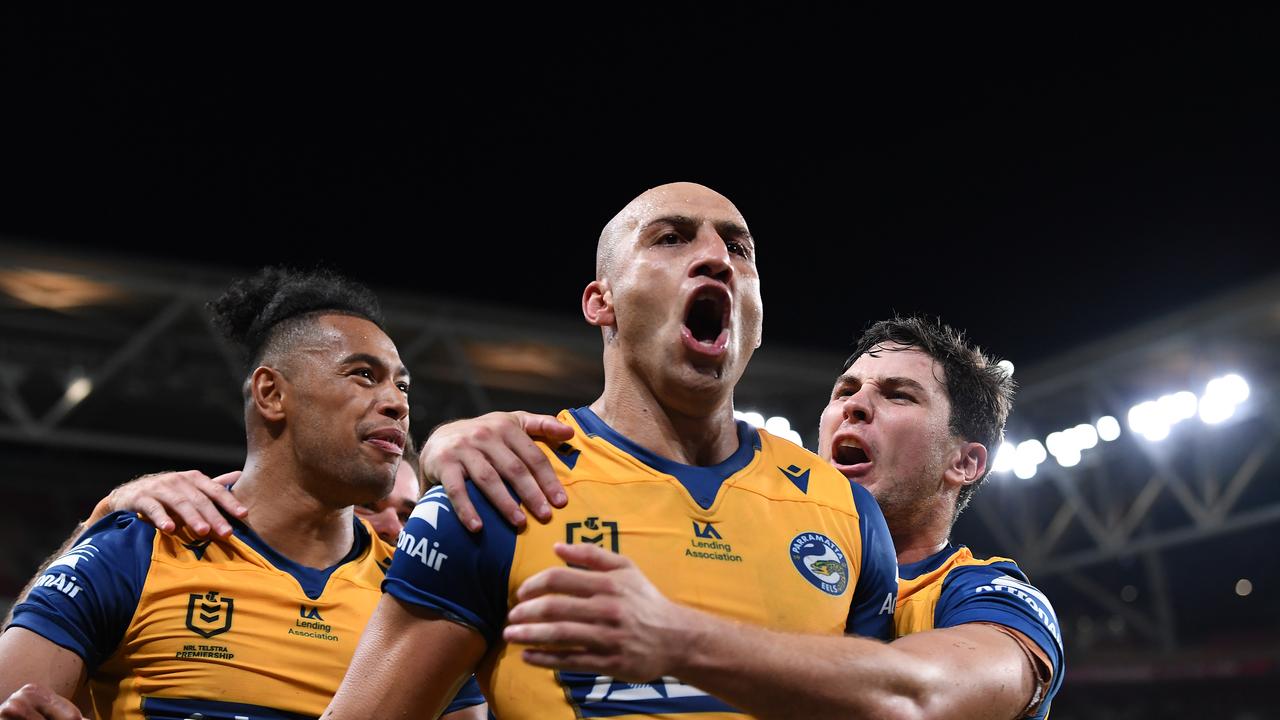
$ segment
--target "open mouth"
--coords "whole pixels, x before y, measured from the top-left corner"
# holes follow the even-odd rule
[[[852,480],[861,478],[869,473],[874,464],[874,459],[862,440],[850,435],[834,438],[831,453],[831,461],[835,467]]]
[[[715,356],[722,354],[728,342],[729,333],[728,329],[731,304],[730,296],[724,288],[717,284],[707,284],[696,290],[691,296],[686,312],[684,323],[684,336],[688,345],[697,352]]]
[[[851,466],[869,462],[869,457],[863,448],[853,445],[840,445],[835,449],[834,456],[837,463]]]

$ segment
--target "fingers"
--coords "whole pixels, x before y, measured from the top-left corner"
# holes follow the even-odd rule
[[[523,582],[517,590],[517,599],[521,602],[550,594],[560,594],[581,597],[589,597],[599,595],[611,595],[617,593],[617,583],[611,576],[599,572],[574,568],[550,568],[537,573]]]
[[[503,631],[503,637],[507,642],[538,646],[539,648],[558,650],[586,650],[596,652],[609,652],[618,646],[599,625],[587,623],[563,621],[563,622],[536,623],[506,626]]]
[[[211,479],[200,472],[192,470],[143,476],[116,489],[111,495],[113,510],[128,510],[140,513],[162,531],[168,533],[174,532],[180,523],[200,537],[212,531],[221,537],[228,537],[233,530],[230,524],[218,509],[219,505],[234,515],[243,517],[248,511],[224,485],[231,473]]]
[[[589,543],[556,543],[553,548],[556,555],[571,565],[591,570],[606,571],[628,568],[634,565],[630,559],[620,554],[605,550],[600,546]]]
[[[127,508],[139,513],[158,529],[166,534],[173,533],[176,529],[176,524],[166,512],[163,504],[151,497],[145,497],[132,503],[133,508]]]
[[[196,481],[195,485],[204,495],[233,516],[243,518],[248,512],[247,508],[232,494],[227,487],[239,477],[240,471],[233,471],[211,479],[200,479]],[[217,532],[225,538],[217,523],[225,524],[228,534],[231,528],[214,508],[217,518],[208,518]],[[233,476],[229,481],[228,476]]]
[[[565,441],[573,437],[574,431],[572,427],[560,421],[553,416],[528,413],[521,411],[517,411],[512,414],[518,419],[525,433],[530,436],[552,440]]]
[[[0,718],[7,720],[82,720],[82,715],[71,701],[35,684],[26,684],[12,695],[0,706]]]
[[[526,516],[516,501],[511,496],[497,471],[487,457],[477,451],[468,449],[459,456],[466,475],[475,486],[490,502],[501,515],[518,528],[522,528],[526,522]]]
[[[609,626],[618,626],[622,620],[622,609],[616,598],[606,595],[595,595],[588,597],[579,597],[567,595],[545,595],[521,601],[507,614],[508,627],[521,627],[534,624],[556,622],[578,622]]]
[[[530,440],[529,436],[537,436],[560,442],[572,438],[573,429],[550,416],[515,413],[521,422],[523,434],[519,433],[511,440],[511,448],[524,463],[536,483],[536,491],[531,488],[527,494],[518,484],[515,489],[527,506],[533,509],[534,514],[541,522],[550,522],[550,508],[545,508],[546,500],[556,507],[564,507],[567,501],[567,495],[546,455]]]
[[[537,519],[547,523],[551,517],[551,508],[539,483],[531,472],[529,462],[524,455],[518,456],[516,452],[522,452],[534,454],[545,464],[547,459],[527,437],[512,428],[511,438],[518,438],[517,443],[522,443],[528,448],[512,448],[507,445],[492,445],[484,449],[486,459],[491,466],[491,470],[508,483]],[[485,487],[477,483],[477,487],[482,490],[494,505],[504,507],[508,504],[516,505],[505,488],[495,486],[496,490],[501,493],[502,497],[490,497]],[[554,477],[554,471],[547,468]]]
[[[445,490],[460,522],[472,532],[477,532],[482,528],[483,524],[470,499],[466,490],[463,467],[459,464],[455,464],[443,469],[438,479]]]

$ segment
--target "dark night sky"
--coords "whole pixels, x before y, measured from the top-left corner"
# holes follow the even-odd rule
[[[895,310],[939,313],[1000,354],[1026,364],[1280,270],[1280,157],[1275,38],[1277,15],[1155,16],[844,12],[814,9],[650,7],[621,16],[484,10],[473,17],[395,16],[356,10],[319,15],[296,13],[67,9],[0,18],[0,233],[67,246],[248,268],[269,261],[328,262],[376,286],[537,307],[573,318],[598,229],[628,199],[650,185],[676,179],[700,180],[736,200],[758,238],[767,307],[766,340],[841,351],[864,323]]]

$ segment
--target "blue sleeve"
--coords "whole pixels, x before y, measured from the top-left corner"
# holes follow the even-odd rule
[[[107,516],[86,530],[69,551],[52,562],[37,580],[26,600],[15,608],[12,625],[25,628],[81,656],[90,674],[115,651],[135,613],[152,556],[155,528],[130,512],[118,512]]]
[[[383,591],[403,602],[432,610],[451,620],[476,629],[491,646],[499,640],[508,609],[508,583],[516,538],[515,531],[470,482],[466,484],[469,495],[485,525],[479,533],[470,533],[459,520],[442,487],[436,487],[422,497],[399,537],[392,564],[383,583]]]
[[[945,628],[973,622],[994,623],[1020,631],[1034,642],[1045,652],[1053,669],[1052,684],[1041,707],[1046,707],[1063,681],[1064,655],[1061,635],[1056,615],[1047,597],[1028,582],[1026,577],[1016,565],[1006,562],[998,562],[987,565],[958,567],[948,574],[935,611],[935,628]]]
[[[482,694],[474,675],[469,677],[442,714],[446,714],[458,711],[467,708],[482,704],[486,701]]]
[[[862,560],[846,625],[846,633],[887,640],[893,639],[893,614],[897,598],[897,567],[896,552],[882,512],[869,491],[855,483],[851,483],[855,504],[860,517]]]

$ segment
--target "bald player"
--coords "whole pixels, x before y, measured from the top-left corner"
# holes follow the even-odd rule
[[[406,525],[379,606],[326,718],[358,718],[374,702],[387,717],[432,717],[474,668],[494,713],[503,719],[649,715],[725,718],[773,712],[790,700],[745,684],[712,688],[650,668],[554,672],[536,653],[505,633],[509,608],[529,593],[531,578],[550,578],[597,592],[605,569],[645,571],[654,579],[654,609],[679,602],[688,612],[720,618],[733,633],[753,625],[818,636],[840,636],[846,632],[888,638],[895,595],[896,568],[882,515],[870,496],[811,453],[733,419],[733,389],[761,339],[762,307],[753,239],[741,214],[725,197],[701,185],[677,183],[649,190],[626,206],[605,228],[598,243],[596,277],[584,290],[581,305],[586,322],[602,330],[606,387],[595,403],[559,414],[575,432],[573,441],[541,443],[537,451],[554,466],[568,502],[549,519],[517,535],[479,494],[470,498],[486,521],[482,532],[470,534],[441,488],[426,494]],[[609,641],[608,628],[595,639]]]

